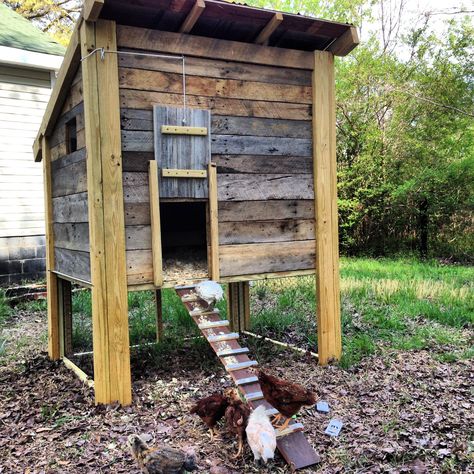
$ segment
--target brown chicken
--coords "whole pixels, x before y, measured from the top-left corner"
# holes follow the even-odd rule
[[[193,471],[197,469],[195,462],[195,458],[194,453],[187,453],[164,445],[157,448],[149,448],[145,442],[137,435],[131,435],[128,439],[128,443],[132,454],[140,467],[143,473],[150,474],[183,474],[189,471]]]
[[[191,414],[197,414],[209,428],[210,432],[211,441],[213,440],[215,435],[217,435],[215,426],[220,419],[224,416],[228,403],[228,399],[223,395],[217,393],[197,401],[190,411]]]
[[[231,388],[225,391],[225,395],[227,398],[229,404],[225,411],[225,417],[227,430],[238,437],[238,450],[236,454],[233,458],[236,458],[240,456],[243,450],[243,442],[245,434],[245,431],[251,411],[249,406],[240,399],[237,389]]]
[[[302,406],[311,406],[315,404],[317,397],[315,393],[307,389],[302,386],[267,374],[260,369],[258,372],[258,378],[265,400],[280,412],[272,422],[278,423],[283,415],[287,418],[283,425],[278,429],[282,430],[286,429],[291,419],[291,417],[298,413]]]

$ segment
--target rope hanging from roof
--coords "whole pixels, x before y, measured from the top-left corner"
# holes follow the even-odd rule
[[[90,52],[90,53],[80,59],[81,63],[82,62],[96,54],[100,52],[100,59],[103,61],[105,58],[105,54],[130,55],[134,56],[151,57],[168,59],[173,60],[178,60],[182,61],[182,85],[183,105],[183,109],[182,124],[185,125],[186,123],[186,112],[187,108],[186,93],[186,76],[185,55],[169,55],[154,53],[146,53],[123,51],[105,50],[105,48],[96,48]]]

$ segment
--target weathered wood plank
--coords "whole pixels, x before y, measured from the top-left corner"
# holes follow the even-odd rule
[[[86,161],[82,161],[73,163],[67,166],[55,170],[52,174],[52,196],[55,197],[79,193],[87,191]]]
[[[55,146],[51,148],[51,158],[53,162],[60,158],[68,154],[67,146],[65,141],[62,141]],[[85,148],[86,144],[85,130],[80,130],[77,134],[77,149]]]
[[[311,87],[304,86],[255,82],[248,80],[216,79],[208,77],[192,76],[186,73],[186,91],[187,95],[253,100],[260,100],[274,102],[285,102],[303,104],[311,104],[312,97]],[[177,94],[182,93],[182,74],[177,74],[136,69],[120,68],[119,72],[120,82],[120,88]]]
[[[191,107],[211,109],[211,115],[255,116],[253,117],[273,118],[297,120],[309,120],[311,117],[311,106],[308,104],[298,104],[253,100],[231,99],[216,97],[201,97],[192,95],[187,97],[187,104]],[[120,89],[120,103],[122,108],[144,109],[151,108],[155,104],[164,104],[176,106],[182,105],[182,94],[172,94],[168,93],[134,90]]]
[[[89,227],[88,223],[54,223],[53,226],[55,242],[55,247],[59,247],[63,249],[73,250],[85,252],[90,252],[89,235]]]
[[[148,250],[131,250],[126,252],[127,266],[127,279],[128,285],[138,285],[153,282],[153,264],[152,249]]]
[[[228,222],[245,221],[257,221],[285,219],[314,219],[314,204],[313,200],[275,200],[273,201],[252,201],[234,202],[230,201],[226,202],[219,202],[219,220],[220,224]]]
[[[204,0],[196,0],[192,8],[186,17],[179,29],[179,33],[190,33],[195,24],[205,9],[206,5]]]
[[[55,247],[54,251],[55,259],[55,265],[54,270],[69,276],[90,282],[90,255],[86,252],[82,252]]]
[[[280,48],[272,48],[240,42],[193,36],[182,34],[125,26],[117,26],[118,45],[123,48],[136,48],[191,56],[206,57],[212,59],[238,61],[256,64],[272,65],[302,69],[312,69],[314,64],[313,54],[305,51],[292,50]]]
[[[247,136],[243,137],[230,135],[214,135],[212,139],[211,149],[213,154],[248,155],[268,155],[291,156],[311,156],[312,141],[309,139],[283,138],[279,137],[251,137]]]
[[[154,126],[155,132],[122,132],[124,149],[132,150],[136,149],[136,138],[132,149],[129,141],[130,135],[151,133],[154,143],[155,158],[160,169],[202,170],[206,170],[211,157],[210,136],[167,135],[160,132],[162,125],[179,125],[183,123],[192,127],[203,127],[209,130],[210,126],[210,117],[209,110],[197,109],[188,109],[164,106],[154,106]],[[199,179],[186,179],[167,177],[160,174],[159,178],[160,198],[206,198],[208,194],[208,185],[207,180]],[[149,142],[143,137],[142,147],[139,151],[151,151],[148,147]]]
[[[312,175],[278,175],[270,174],[262,175],[240,174],[220,174],[218,181],[218,197],[219,201],[238,201],[269,200],[290,199],[288,200],[310,199],[314,199],[313,184],[313,179]]]
[[[53,222],[58,223],[83,223],[88,222],[88,203],[87,192],[57,197],[52,199],[53,217]]]
[[[126,240],[126,250],[148,250],[152,248],[152,242],[151,225],[137,225],[127,226],[127,224],[125,228]]]
[[[122,151],[122,164],[124,172],[146,172],[148,169],[148,162],[154,159],[154,152],[134,152]]]
[[[310,121],[292,120],[283,120],[262,118],[231,116],[213,116],[211,119],[211,133],[215,135],[219,134],[234,135],[243,135],[273,137],[306,138],[312,139],[312,129]],[[152,111],[144,109],[121,109],[121,122],[122,130],[128,130],[153,131]]]
[[[219,225],[219,241],[221,245],[244,244],[274,242],[284,242],[304,240],[314,240],[315,236],[314,223],[314,219],[300,220],[290,219],[273,221],[269,220],[259,221],[221,222]]]
[[[305,156],[310,157],[312,142],[310,139],[303,139],[276,137],[261,137],[225,135],[212,135],[211,140],[211,154],[246,155],[300,156]],[[122,131],[122,145],[124,151],[145,152],[149,152],[153,151],[153,143],[154,135],[152,131]],[[168,141],[179,140],[176,136],[170,137]],[[157,136],[162,135],[157,132]],[[206,141],[204,137],[202,141]],[[165,152],[161,149],[161,153]]]
[[[124,201],[125,215],[125,226],[136,225],[150,225],[151,221],[150,214],[150,207],[149,202],[133,203],[128,202]]]
[[[67,122],[76,117],[76,122],[77,130],[82,130],[84,127],[83,104],[82,101],[74,107],[69,111],[59,117],[56,123],[53,131],[50,137],[50,146],[55,146],[61,142],[65,141],[65,131],[64,127]]]
[[[221,274],[223,277],[261,273],[269,273],[311,269],[315,267],[315,243],[313,239],[308,241],[286,242],[255,244],[221,245],[219,249],[220,253],[220,262]]]
[[[311,71],[298,69],[251,64],[244,62],[226,61],[218,60],[214,58],[208,59],[187,56],[186,59],[186,73],[193,76],[201,76],[222,79],[231,79],[240,80],[244,77],[250,78],[259,82],[265,82],[273,84],[279,84],[311,86]],[[178,61],[170,61],[166,58],[123,55],[119,55],[119,63],[121,67],[151,70],[174,73],[178,74],[182,73],[182,64]],[[127,50],[145,53],[148,50]]]
[[[71,165],[75,163],[84,162],[86,161],[86,148],[84,147],[72,153],[63,156],[57,159],[51,163],[51,167],[54,173],[60,169]]]
[[[312,158],[308,156],[282,156],[252,155],[219,155],[213,154],[212,159],[217,165],[219,174],[225,173],[260,174],[312,174]]]

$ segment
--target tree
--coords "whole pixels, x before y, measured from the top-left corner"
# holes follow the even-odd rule
[[[49,33],[55,40],[64,45],[68,44],[73,28],[82,7],[82,0],[19,0],[15,1],[9,0],[4,0],[5,4],[38,26],[41,30]]]

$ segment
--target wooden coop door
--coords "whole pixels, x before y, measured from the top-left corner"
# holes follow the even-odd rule
[[[159,170],[159,179],[160,199],[176,199],[183,200],[208,199],[208,167],[211,155],[210,138],[210,111],[202,109],[191,109],[180,107],[160,106],[154,105],[154,122],[155,157]]]

